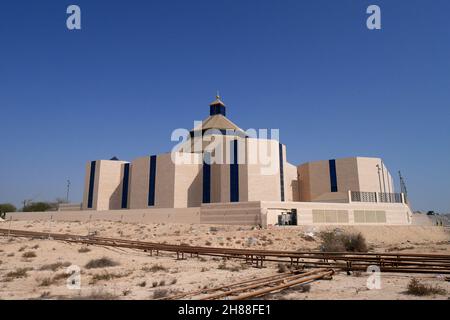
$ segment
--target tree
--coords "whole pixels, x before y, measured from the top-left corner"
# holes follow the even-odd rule
[[[4,204],[0,204],[0,218],[4,218],[6,213],[9,212],[15,212],[17,210],[15,206],[9,203],[2,203]]]
[[[54,207],[53,205],[47,202],[38,202],[34,203],[31,203],[26,205],[23,209],[24,212],[39,212],[48,211]]]

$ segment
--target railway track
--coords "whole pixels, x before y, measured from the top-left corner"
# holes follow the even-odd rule
[[[227,259],[239,259],[258,267],[262,267],[268,262],[274,262],[288,264],[299,269],[314,268],[331,268],[349,271],[366,271],[369,266],[377,265],[382,272],[422,273],[441,274],[450,274],[450,255],[403,253],[364,253],[301,251],[286,251],[228,248],[207,247],[183,245],[176,245],[112,238],[55,233],[38,232],[23,230],[0,229],[0,236],[33,238],[40,239],[50,239],[74,243],[125,248],[140,250],[157,255],[161,252],[167,252],[176,254],[177,259],[185,259],[189,256],[193,257],[206,256],[221,257]]]
[[[295,272],[287,272],[266,277],[237,282],[223,286],[180,294],[164,298],[166,300],[185,300],[189,299],[200,300],[215,300],[219,299],[236,300],[241,300],[260,297],[268,294],[277,292],[292,287],[305,284],[322,279],[331,279],[334,273],[333,269],[322,268],[306,272],[293,271]]]

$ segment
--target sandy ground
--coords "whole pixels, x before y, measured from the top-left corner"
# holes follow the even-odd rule
[[[278,269],[276,264],[268,264],[266,268],[258,269],[247,266],[238,261],[227,261],[224,269],[224,262],[218,258],[189,258],[185,260],[177,260],[169,253],[156,256],[137,250],[89,246],[87,251],[83,245],[46,240],[9,239],[2,237],[0,241],[0,299],[63,299],[86,298],[151,299],[159,295],[170,295],[223,285],[243,280],[275,274]],[[259,230],[251,227],[169,224],[131,224],[101,221],[88,223],[70,222],[17,221],[11,223],[11,228],[38,231],[79,234],[94,233],[99,236],[169,243],[224,247],[290,250],[317,250],[321,244],[317,236],[319,230],[331,230],[337,227],[287,227]],[[365,273],[352,275],[338,273],[330,280],[323,280],[312,283],[308,293],[298,287],[264,297],[264,299],[448,299],[450,295],[450,284],[437,275],[427,275],[381,274],[381,289],[368,290],[366,284],[368,277]],[[365,237],[372,252],[410,252],[450,254],[450,234],[439,227],[405,226],[339,226],[343,231],[361,232]],[[405,293],[407,285],[414,276],[423,283],[443,288],[448,293],[416,298]],[[67,289],[65,270],[68,265],[80,266],[81,289]],[[88,261],[105,257],[117,262],[116,266],[101,268],[86,268]],[[0,222],[0,228],[9,228],[10,222]],[[305,233],[314,234],[313,240],[305,237]]]

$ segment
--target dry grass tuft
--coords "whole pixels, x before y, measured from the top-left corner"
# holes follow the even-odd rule
[[[91,251],[91,249],[87,247],[80,247],[82,248],[78,249],[78,252],[81,253],[86,253]]]

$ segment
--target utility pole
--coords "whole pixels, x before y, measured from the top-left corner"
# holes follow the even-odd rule
[[[66,198],[66,202],[69,203],[69,197],[70,187],[71,183],[69,179],[67,181],[67,191]]]
[[[28,199],[24,199],[26,200],[23,200],[23,207],[22,211],[23,210],[30,204],[32,200]]]
[[[401,193],[404,193],[405,195],[406,198],[407,196],[407,190],[405,181],[403,177],[402,176],[400,171],[398,171],[400,182],[400,187]]]

